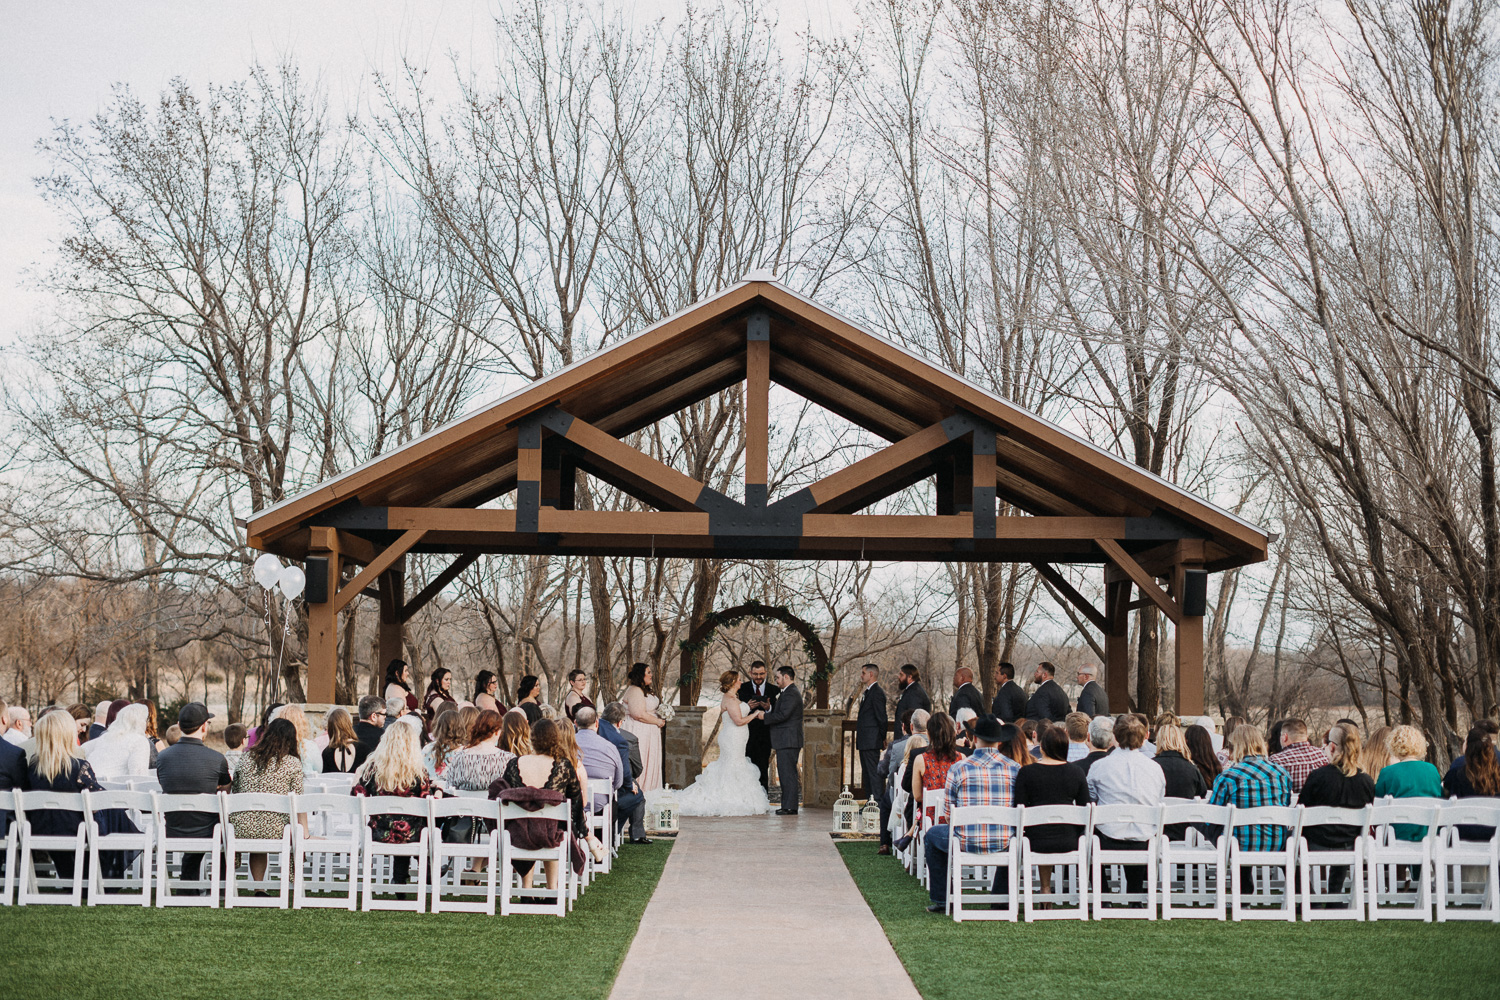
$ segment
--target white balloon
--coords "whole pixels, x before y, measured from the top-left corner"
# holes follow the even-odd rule
[[[282,570],[282,566],[277,556],[269,553],[265,553],[258,557],[253,566],[253,576],[259,585],[268,590],[274,588],[278,583]]]
[[[301,594],[305,586],[305,575],[302,569],[296,566],[289,566],[281,570],[278,582],[279,588],[288,600],[294,599]]]

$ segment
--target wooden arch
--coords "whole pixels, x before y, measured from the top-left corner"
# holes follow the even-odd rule
[[[778,622],[801,637],[805,651],[814,668],[811,680],[815,690],[815,708],[826,708],[828,699],[828,680],[831,673],[828,654],[815,629],[806,621],[782,606],[770,606],[751,600],[734,607],[712,613],[680,643],[679,703],[685,705],[691,704],[693,699],[692,689],[700,677],[704,652],[711,643],[718,629],[750,617],[763,623]]]

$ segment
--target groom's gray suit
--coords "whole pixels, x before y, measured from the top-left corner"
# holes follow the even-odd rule
[[[799,809],[800,787],[798,772],[798,759],[804,743],[803,724],[803,697],[794,683],[782,689],[774,705],[764,718],[769,731],[771,746],[775,753],[781,790],[781,809],[795,813]]]

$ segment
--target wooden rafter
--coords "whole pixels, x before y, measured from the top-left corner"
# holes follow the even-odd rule
[[[905,470],[929,463],[931,453],[947,445],[952,439],[949,428],[943,423],[934,423],[814,483],[807,489],[816,504],[816,511],[847,510],[846,501],[860,498],[871,486],[887,476],[900,476]]]
[[[1183,617],[1180,607],[1165,590],[1160,587],[1152,574],[1147,571],[1116,541],[1110,538],[1101,538],[1096,541],[1100,548],[1117,568],[1129,577],[1139,590],[1162,610],[1174,624],[1180,623]]]
[[[745,443],[745,500],[747,505],[765,506],[768,500],[767,491],[769,464],[768,458],[770,363],[769,317],[764,312],[752,314],[747,322],[745,398],[744,413]]]
[[[331,597],[332,610],[335,614],[339,612],[366,589],[374,584],[382,574],[404,556],[426,533],[426,529],[413,529],[405,532],[393,543],[377,555],[347,584]]]

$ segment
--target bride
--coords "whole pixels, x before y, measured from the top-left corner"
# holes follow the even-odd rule
[[[749,722],[765,715],[760,711],[746,714],[736,692],[741,680],[739,672],[731,670],[720,675],[720,688],[723,693],[718,736],[719,758],[707,766],[693,784],[676,794],[679,814],[693,816],[731,816],[762,814],[771,810],[767,794],[760,783],[758,767],[746,756]]]

